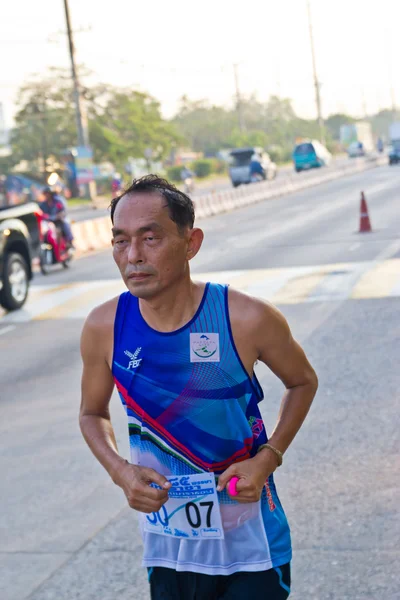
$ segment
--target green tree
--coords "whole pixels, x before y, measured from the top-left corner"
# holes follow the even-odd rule
[[[231,111],[222,107],[211,105],[206,100],[194,101],[190,101],[187,97],[183,97],[177,114],[172,121],[180,135],[186,142],[189,147],[198,152],[203,152],[207,155],[213,155],[221,149],[229,147],[228,141],[231,134],[237,125],[237,116]]]
[[[240,131],[238,115],[235,108],[224,108],[211,105],[204,101],[191,101],[186,97],[182,98],[180,109],[173,120],[179,131],[192,149],[210,155],[216,154],[220,149],[247,146],[260,146],[267,149],[271,148],[274,156],[280,160],[289,160],[296,138],[301,137],[319,137],[319,130],[316,121],[303,120],[296,116],[290,99],[272,96],[267,103],[260,102],[254,95],[241,100],[241,110],[244,129]]]
[[[181,140],[172,123],[162,119],[159,102],[148,94],[129,89],[117,89],[103,87],[101,96],[96,95],[96,103],[92,103],[90,109],[90,132],[91,142],[95,151],[95,157],[99,160],[109,160],[121,168],[130,156],[134,158],[143,158],[149,149],[152,153],[152,160],[160,160],[165,158],[174,146]]]
[[[19,108],[15,118],[15,126],[11,134],[12,159],[15,165],[21,160],[36,161],[38,171],[43,160],[51,156],[58,158],[67,147],[75,144],[76,135],[75,130],[75,116],[72,98],[72,88],[64,70],[52,69],[47,77],[43,79],[33,78],[20,88],[17,104]]]
[[[400,112],[398,111],[393,112],[393,111],[389,109],[385,109],[380,111],[375,115],[369,118],[372,128],[374,134],[387,140],[389,139],[389,130],[390,124],[396,121],[400,121]]]
[[[327,118],[325,122],[325,126],[330,133],[334,141],[340,141],[340,129],[342,125],[354,123],[356,119],[346,114],[340,113],[336,113]]]
[[[162,118],[158,101],[149,95],[132,89],[117,89],[107,85],[99,85],[92,88],[84,88],[83,93],[87,109],[90,141],[96,161],[109,160],[122,170],[129,157],[144,158],[146,149],[151,149],[153,161],[164,158],[180,138],[172,123]],[[12,160],[14,165],[22,160],[35,161],[37,172],[41,170],[44,158],[50,156],[59,161],[66,149],[77,145],[76,124],[71,82],[67,71],[52,69],[46,78],[33,78],[20,89],[18,100],[19,109],[16,116],[16,124],[11,136]]]

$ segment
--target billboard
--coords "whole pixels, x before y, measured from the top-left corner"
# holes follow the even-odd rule
[[[93,166],[93,153],[91,147],[80,146],[76,148],[75,160],[76,182],[78,186],[87,184],[91,183],[94,179]]]

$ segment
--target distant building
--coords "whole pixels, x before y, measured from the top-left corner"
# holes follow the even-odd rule
[[[7,156],[11,153],[11,149],[9,145],[9,131],[6,127],[5,123],[3,106],[0,102],[0,156]]]

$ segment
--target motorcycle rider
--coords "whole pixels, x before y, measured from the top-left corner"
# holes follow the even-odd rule
[[[265,180],[266,176],[265,177],[265,172],[261,163],[261,159],[255,152],[251,158],[250,167],[250,177],[251,181],[264,180]]]
[[[181,173],[181,179],[184,184],[184,192],[187,194],[193,192],[194,184],[193,185],[194,173],[185,165],[182,170]]]
[[[66,204],[48,187],[43,190],[43,194],[45,198],[39,205],[42,211],[49,216],[51,221],[59,221],[62,234],[70,246],[73,247],[73,236],[70,224],[66,219]]]

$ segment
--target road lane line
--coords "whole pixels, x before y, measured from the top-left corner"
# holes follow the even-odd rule
[[[74,307],[70,307],[66,318],[71,319],[85,319],[92,310],[98,306],[121,294],[122,293],[128,291],[123,281],[115,280],[114,285],[109,282],[109,285],[102,288],[98,288],[97,292],[98,293],[91,298],[87,296],[82,303],[74,310]]]
[[[76,285],[55,292],[30,300],[28,300],[24,307],[19,310],[7,314],[2,320],[4,322],[25,322],[30,321],[42,313],[52,309],[56,306],[63,303],[77,294],[77,289],[81,288],[83,284],[74,284]],[[83,285],[87,289],[91,287],[91,282]]]
[[[15,329],[16,327],[15,325],[11,325],[4,328],[0,329],[0,336],[9,332]]]
[[[105,283],[100,281],[97,286],[90,289],[83,290],[82,292],[75,295],[64,302],[59,304],[55,307],[36,315],[33,320],[38,321],[38,320],[59,319],[67,318],[71,312],[81,308],[90,303],[97,300],[101,296],[106,293],[109,293],[109,297],[110,299],[118,294],[118,290],[116,291],[115,281]]]

